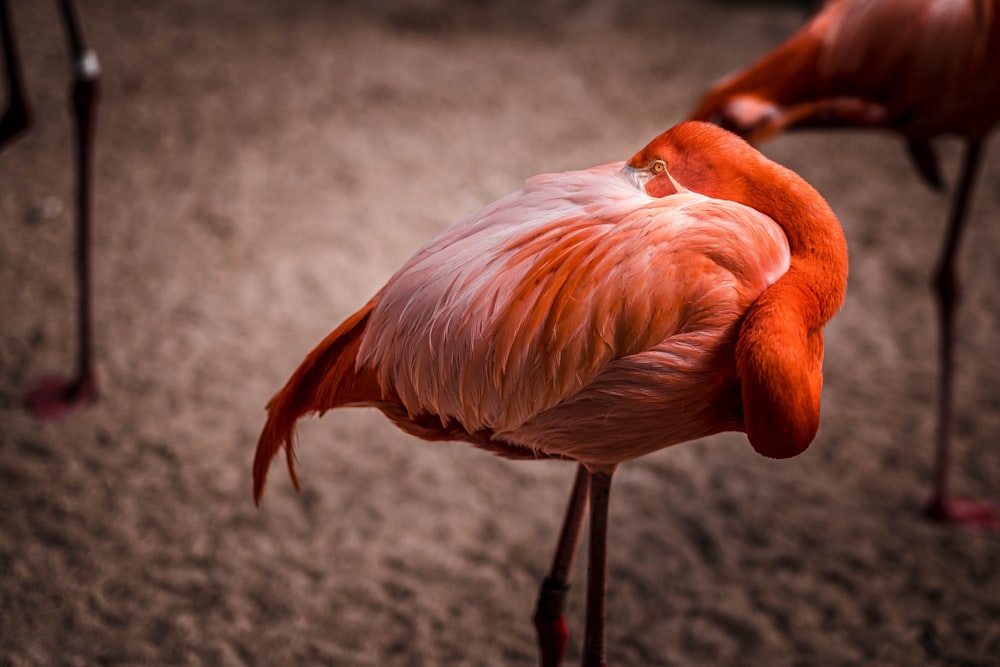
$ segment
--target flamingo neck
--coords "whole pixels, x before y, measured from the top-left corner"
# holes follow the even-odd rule
[[[745,430],[752,446],[761,454],[774,458],[794,456],[807,448],[818,430],[822,376],[823,344],[822,327],[839,309],[843,301],[847,282],[847,249],[844,234],[833,212],[819,194],[800,178],[784,168],[772,163],[776,179],[760,181],[746,192],[743,202],[772,217],[784,230],[788,238],[791,257],[789,270],[758,297],[746,314],[737,345],[737,368],[740,376]]]

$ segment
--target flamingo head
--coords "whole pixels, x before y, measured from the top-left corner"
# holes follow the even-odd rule
[[[658,136],[626,162],[625,174],[652,197],[662,197],[686,191],[692,191],[710,197],[746,203],[750,196],[749,191],[764,174],[770,162],[749,144],[738,136],[714,124],[698,121],[687,121],[677,125]]]

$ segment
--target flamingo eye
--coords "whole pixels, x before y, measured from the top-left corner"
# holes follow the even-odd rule
[[[667,168],[665,161],[661,159],[653,160],[648,169],[652,174],[657,175],[665,173]]]

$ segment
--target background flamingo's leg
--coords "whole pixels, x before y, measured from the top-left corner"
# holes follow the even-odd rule
[[[7,87],[8,105],[0,119],[0,150],[18,135],[27,130],[31,122],[14,31],[13,24],[10,17],[7,0],[0,0],[0,39],[2,46]]]
[[[949,488],[950,458],[953,402],[954,356],[954,324],[956,310],[961,298],[961,288],[956,268],[956,257],[967,214],[968,206],[981,159],[982,141],[969,141],[965,151],[961,173],[951,209],[943,248],[935,270],[933,281],[938,307],[940,334],[939,346],[940,370],[938,405],[938,423],[933,492],[924,509],[926,516],[933,519],[981,527],[997,527],[998,515],[990,502],[961,500],[952,497]]]
[[[89,250],[92,198],[92,169],[100,70],[96,54],[85,43],[73,0],[60,0],[60,9],[69,42],[74,71],[72,94],[72,108],[75,122],[76,222],[75,258],[78,283],[78,349],[76,375],[69,380],[58,377],[44,379],[25,398],[26,405],[41,419],[57,419],[96,398],[97,388],[92,356],[90,286],[90,259]]]

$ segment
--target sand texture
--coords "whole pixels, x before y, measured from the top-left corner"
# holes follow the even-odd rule
[[[276,466],[261,510],[251,503],[250,465],[266,402],[312,345],[369,298],[405,259],[451,222],[518,188],[527,176],[624,159],[683,116],[709,84],[776,44],[802,22],[805,9],[794,3],[621,0],[295,2],[86,0],[80,18],[102,64],[93,231],[95,348],[102,393],[98,403],[60,422],[40,423],[22,409],[19,396],[40,376],[74,366],[71,134],[67,105],[70,69],[55,2],[12,1],[36,125],[0,154],[0,666],[167,665],[324,665],[427,666],[536,664],[531,616],[537,585],[550,559],[573,474],[570,463],[507,462],[459,443],[426,443],[407,437],[374,411],[346,410],[300,425],[300,495]],[[877,133],[800,133],[767,144],[765,153],[796,170],[825,195],[844,224],[852,254],[846,307],[827,328],[823,417],[818,438],[804,455],[779,463],[757,456],[737,433],[679,446],[620,467],[612,495],[608,634],[611,666],[999,665],[1000,657],[1000,534],[946,528],[923,521],[918,510],[929,489],[935,426],[936,334],[930,280],[949,200],[919,183],[897,139]],[[961,255],[965,291],[959,319],[954,486],[961,495],[1000,499],[1000,145],[987,153]],[[580,660],[584,556],[572,577],[570,665]],[[960,145],[942,144],[946,178],[953,183]]]

